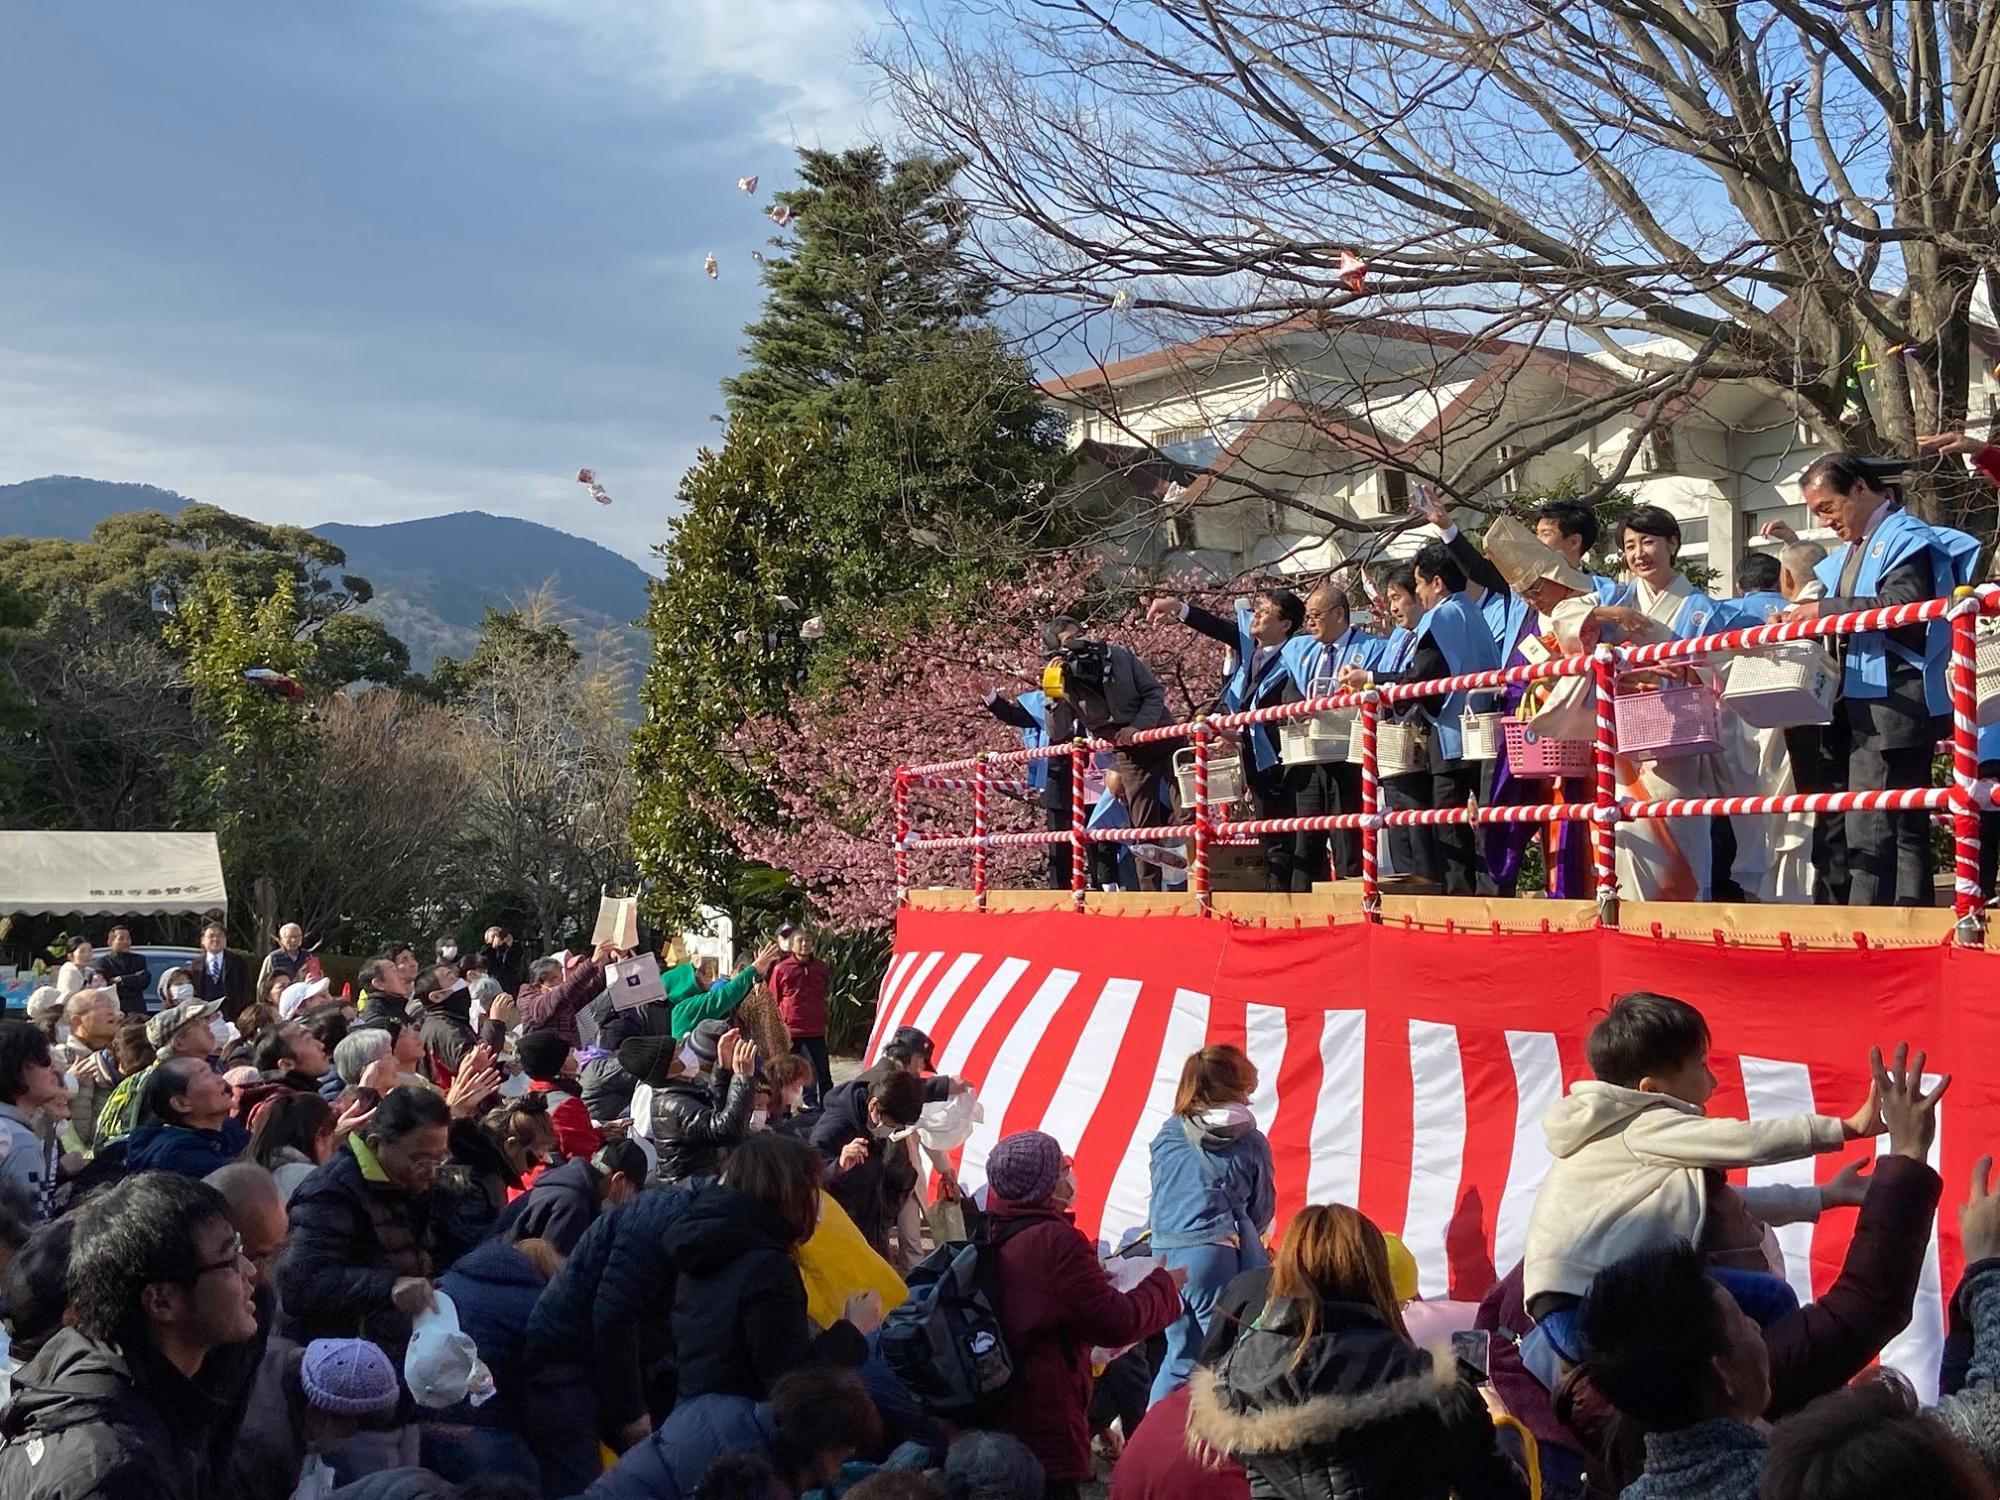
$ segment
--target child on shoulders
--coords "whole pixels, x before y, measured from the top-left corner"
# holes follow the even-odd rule
[[[1876,1086],[1861,1107],[1845,1119],[1813,1114],[1759,1121],[1709,1118],[1704,1109],[1717,1084],[1708,1066],[1710,1031],[1697,1008],[1673,997],[1634,991],[1618,997],[1587,1039],[1587,1056],[1595,1078],[1577,1082],[1542,1120],[1553,1159],[1529,1218],[1524,1261],[1524,1297],[1542,1338],[1564,1362],[1574,1362],[1573,1312],[1599,1270],[1636,1250],[1683,1239],[1711,1253],[1711,1265],[1754,1318],[1787,1302],[1790,1291],[1776,1275],[1739,1270],[1760,1229],[1757,1223],[1817,1218],[1817,1209],[1857,1200],[1865,1185],[1852,1173],[1826,1188],[1738,1194],[1722,1179],[1727,1170],[1799,1160],[1884,1131]]]

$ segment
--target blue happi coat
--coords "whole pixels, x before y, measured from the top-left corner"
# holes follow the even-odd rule
[[[1435,641],[1444,655],[1452,676],[1497,669],[1500,665],[1499,652],[1484,615],[1460,592],[1454,592],[1425,613],[1413,634],[1404,665],[1414,656],[1416,647],[1427,638]],[[1476,693],[1461,691],[1447,695],[1434,721],[1439,751],[1446,760],[1462,760],[1463,744],[1460,719],[1475,696],[1483,704],[1491,697],[1491,689]]]
[[[1033,716],[1041,728],[1020,728],[1018,732],[1024,749],[1044,749],[1050,742],[1047,727],[1047,695],[1038,689],[1020,695],[1017,701],[1020,707]],[[1025,783],[1029,789],[1038,792],[1046,788],[1049,761],[1043,759],[1029,761],[1025,766]]]
[[[1866,549],[1849,597],[1868,599],[1878,593],[1886,573],[1926,551],[1930,553],[1934,589],[1941,598],[1971,581],[1980,545],[1971,535],[1946,527],[1929,525],[1898,506],[1859,544]],[[1944,671],[1950,648],[1950,626],[1942,619],[1928,624],[1921,655],[1875,630],[1848,637],[1842,681],[1842,694],[1858,702],[1887,698],[1890,658],[1923,671],[1928,711],[1936,716],[1950,712]],[[1850,542],[1832,553],[1814,571],[1831,596],[1840,596],[1840,581],[1855,546]]]
[[[1254,707],[1267,688],[1289,673],[1287,656],[1302,638],[1295,635],[1269,654],[1253,680],[1252,667],[1258,647],[1251,632],[1252,613],[1247,607],[1236,611],[1237,639],[1236,664],[1224,686],[1221,701],[1224,712],[1242,712]],[[1264,771],[1276,766],[1280,759],[1276,728],[1268,722],[1249,726],[1246,742],[1253,754],[1257,770]]]

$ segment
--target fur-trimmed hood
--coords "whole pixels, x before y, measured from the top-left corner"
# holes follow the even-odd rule
[[[1434,1357],[1428,1365],[1360,1393],[1334,1392],[1311,1396],[1300,1403],[1259,1407],[1247,1405],[1210,1370],[1196,1370],[1192,1376],[1187,1435],[1190,1448],[1201,1456],[1226,1455],[1241,1459],[1262,1454],[1290,1453],[1328,1443],[1359,1429],[1427,1409],[1434,1412],[1455,1393],[1459,1382],[1453,1359],[1447,1353]]]

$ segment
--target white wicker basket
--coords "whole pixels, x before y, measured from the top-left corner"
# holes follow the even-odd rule
[[[1779,729],[1831,723],[1839,682],[1839,669],[1830,654],[1816,642],[1806,641],[1781,644],[1738,656],[1730,663],[1721,703],[1746,723],[1756,728]]]
[[[1979,726],[1985,727],[2000,721],[2000,618],[1982,616],[1976,623],[1976,720]]]
[[[1208,788],[1210,805],[1237,802],[1244,794],[1244,781],[1240,757],[1232,747],[1211,745],[1208,767]],[[1195,750],[1190,747],[1175,751],[1173,759],[1174,771],[1183,808],[1192,809],[1196,804],[1195,767]]]
[[[1280,723],[1281,760],[1287,765],[1318,764],[1359,760],[1358,712],[1351,709],[1337,709]]]
[[[1496,712],[1479,713],[1468,711],[1461,715],[1460,726],[1462,745],[1461,758],[1467,761],[1482,762],[1497,760],[1502,752],[1504,743],[1503,714]]]
[[[1378,777],[1389,777],[1428,770],[1429,764],[1425,729],[1418,721],[1384,720],[1378,724],[1376,740]]]

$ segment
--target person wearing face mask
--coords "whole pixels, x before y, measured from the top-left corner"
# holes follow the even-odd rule
[[[442,962],[419,979],[425,1007],[421,1036],[426,1074],[441,1088],[448,1089],[466,1057],[479,1042],[470,1018],[471,992],[454,966]]]
[[[762,1072],[771,1094],[766,1128],[809,1139],[820,1110],[805,1103],[814,1078],[813,1064],[795,1053],[765,1062]]]
[[[619,1063],[652,1087],[650,1138],[658,1155],[657,1181],[667,1184],[697,1185],[719,1176],[726,1153],[746,1139],[755,1099],[755,1046],[721,1021],[705,1021],[676,1049],[664,1038],[630,1038],[619,1047]]]
[[[1340,674],[1342,687],[1355,691],[1379,684],[1423,681],[1497,669],[1499,653],[1483,615],[1465,596],[1466,574],[1442,542],[1424,545],[1409,564],[1397,564],[1384,572],[1381,587],[1393,616],[1410,634],[1374,668],[1348,667]],[[1480,786],[1480,764],[1463,759],[1462,715],[1484,708],[1491,695],[1463,691],[1396,706],[1395,718],[1418,722],[1425,734],[1417,771],[1381,779],[1384,804],[1391,810],[1463,808]],[[1476,847],[1472,828],[1463,823],[1391,831],[1395,867],[1436,883],[1446,895],[1475,895]]]
[[[894,1265],[899,1263],[890,1244],[891,1231],[897,1226],[903,1203],[917,1187],[917,1169],[907,1138],[919,1119],[926,1100],[926,1082],[914,1073],[895,1068],[874,1071],[832,1091],[810,1135],[810,1144],[830,1164],[826,1187],[875,1250]]]
[[[577,1083],[575,1049],[552,1031],[529,1032],[518,1041],[517,1057],[529,1081],[528,1093],[542,1097],[549,1105],[558,1149],[569,1160],[587,1160],[604,1145],[604,1137],[592,1120]]]
[[[1095,1346],[1123,1349],[1166,1329],[1181,1311],[1186,1271],[1162,1267],[1126,1293],[1115,1289],[1099,1261],[1095,1245],[1072,1222],[1076,1187],[1072,1165],[1057,1141],[1038,1130],[1010,1135],[996,1144],[987,1159],[987,1221],[982,1233],[992,1242],[996,1271],[993,1300],[1015,1376],[997,1395],[991,1427],[1019,1438],[1044,1466],[1050,1496],[1075,1496],[1093,1474],[1088,1413],[1094,1380],[1088,1352]]]
[[[1274,1170],[1269,1142],[1256,1124],[1247,1104],[1258,1083],[1257,1071],[1240,1048],[1219,1044],[1190,1055],[1183,1067],[1173,1111],[1149,1147],[1151,1244],[1165,1265],[1187,1271],[1180,1316],[1167,1328],[1167,1352],[1153,1383],[1151,1399],[1158,1402],[1187,1381],[1195,1366],[1216,1300],[1235,1275],[1267,1264],[1264,1243],[1275,1215]]]

